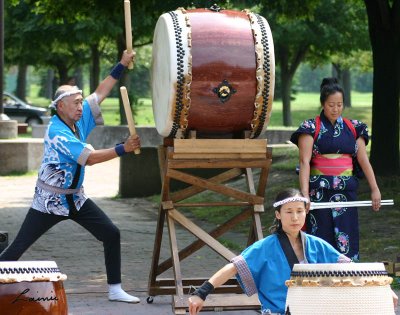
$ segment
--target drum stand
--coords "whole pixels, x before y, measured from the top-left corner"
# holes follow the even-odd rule
[[[264,197],[272,154],[267,148],[266,139],[165,139],[164,145],[159,147],[159,159],[162,182],[162,189],[154,247],[152,263],[149,277],[147,302],[152,304],[154,295],[172,295],[172,305],[175,314],[186,314],[188,295],[192,286],[200,286],[206,279],[195,278],[183,280],[180,262],[206,245],[228,261],[237,255],[220,243],[217,238],[247,218],[251,217],[252,221],[249,232],[248,245],[263,238],[260,217],[260,213],[264,212]],[[215,294],[209,295],[202,310],[219,310],[260,309],[260,304],[256,295],[250,298],[245,295],[235,279],[230,279],[226,284],[215,290]],[[242,207],[243,211],[220,225],[210,232],[206,232],[176,209],[180,207],[215,207],[218,206]],[[180,202],[186,199],[207,190],[229,197],[229,201],[213,202]],[[176,222],[195,236],[197,240],[179,251],[176,233]],[[171,257],[160,263],[160,253],[165,220],[167,223]],[[224,172],[210,178],[205,178],[188,174],[184,169],[224,169]],[[225,182],[244,175],[247,181],[248,192],[226,186]],[[191,185],[189,187],[173,192],[169,191],[171,179]],[[157,279],[158,276],[173,267],[174,279]],[[257,188],[253,179],[252,168],[261,169]]]

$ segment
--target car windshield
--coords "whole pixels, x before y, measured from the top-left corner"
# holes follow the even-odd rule
[[[8,106],[16,106],[17,104],[17,102],[12,98],[7,95],[3,95],[3,105]]]

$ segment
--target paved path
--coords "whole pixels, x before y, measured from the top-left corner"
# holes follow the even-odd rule
[[[86,168],[85,191],[110,217],[121,230],[122,246],[122,278],[123,286],[128,292],[141,297],[141,303],[137,305],[107,301],[107,290],[102,245],[85,230],[73,222],[67,221],[59,224],[49,231],[40,239],[23,255],[22,260],[54,260],[68,279],[64,282],[70,315],[155,315],[172,314],[171,296],[156,296],[152,305],[146,303],[148,278],[152,256],[157,217],[158,205],[143,199],[129,199],[117,200],[112,198],[118,194],[119,159]],[[31,203],[36,175],[16,177],[0,177],[0,230],[8,231],[10,240],[14,238]],[[181,263],[184,278],[197,277],[208,277],[224,264],[224,260],[216,255],[208,249],[203,249]],[[181,249],[193,240],[192,236],[185,231],[178,229],[178,244]],[[240,315],[256,315],[257,311],[228,311],[224,312],[204,312],[201,314]],[[162,248],[161,256],[165,258],[170,257],[168,239],[165,235]],[[172,273],[165,273],[162,277],[172,277]],[[400,315],[400,310],[396,314]]]

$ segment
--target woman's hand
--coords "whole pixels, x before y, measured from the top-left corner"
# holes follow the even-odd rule
[[[371,165],[369,161],[366,149],[365,141],[363,137],[359,137],[357,140],[358,151],[357,152],[357,160],[362,169],[370,187],[371,191],[371,195],[372,207],[374,211],[379,211],[381,204],[381,194],[379,190],[373,170]]]
[[[193,295],[188,299],[189,305],[189,314],[192,315],[197,315],[201,310],[203,306],[204,302],[200,297]]]
[[[372,207],[374,211],[379,211],[379,210],[381,206],[381,194],[378,188],[376,188],[371,191],[371,195]]]
[[[394,307],[395,310],[397,310],[398,304],[398,297],[392,289],[392,295]]]

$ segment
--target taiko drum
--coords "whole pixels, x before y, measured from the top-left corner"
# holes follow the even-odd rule
[[[0,262],[0,314],[36,315],[68,315],[68,310],[66,296],[63,285],[63,281],[67,278],[64,274],[61,274],[55,262],[51,261],[9,261],[5,262]]]
[[[221,10],[215,7],[211,9],[200,9],[188,10],[180,9],[166,13],[160,16],[156,25],[153,42],[152,75],[152,97],[155,122],[158,133],[165,137],[184,138],[190,130],[195,130],[197,134],[215,137],[226,137],[248,131],[251,138],[258,137],[268,124],[272,106],[275,77],[274,51],[272,35],[267,20],[261,16],[248,11]]]
[[[290,280],[286,281],[288,289],[285,314],[290,315],[316,314],[333,315],[341,314],[362,315],[367,314],[394,315],[394,308],[392,298],[392,293],[390,285],[393,279],[389,276],[382,263],[347,263],[325,264],[295,264],[292,271]]]

